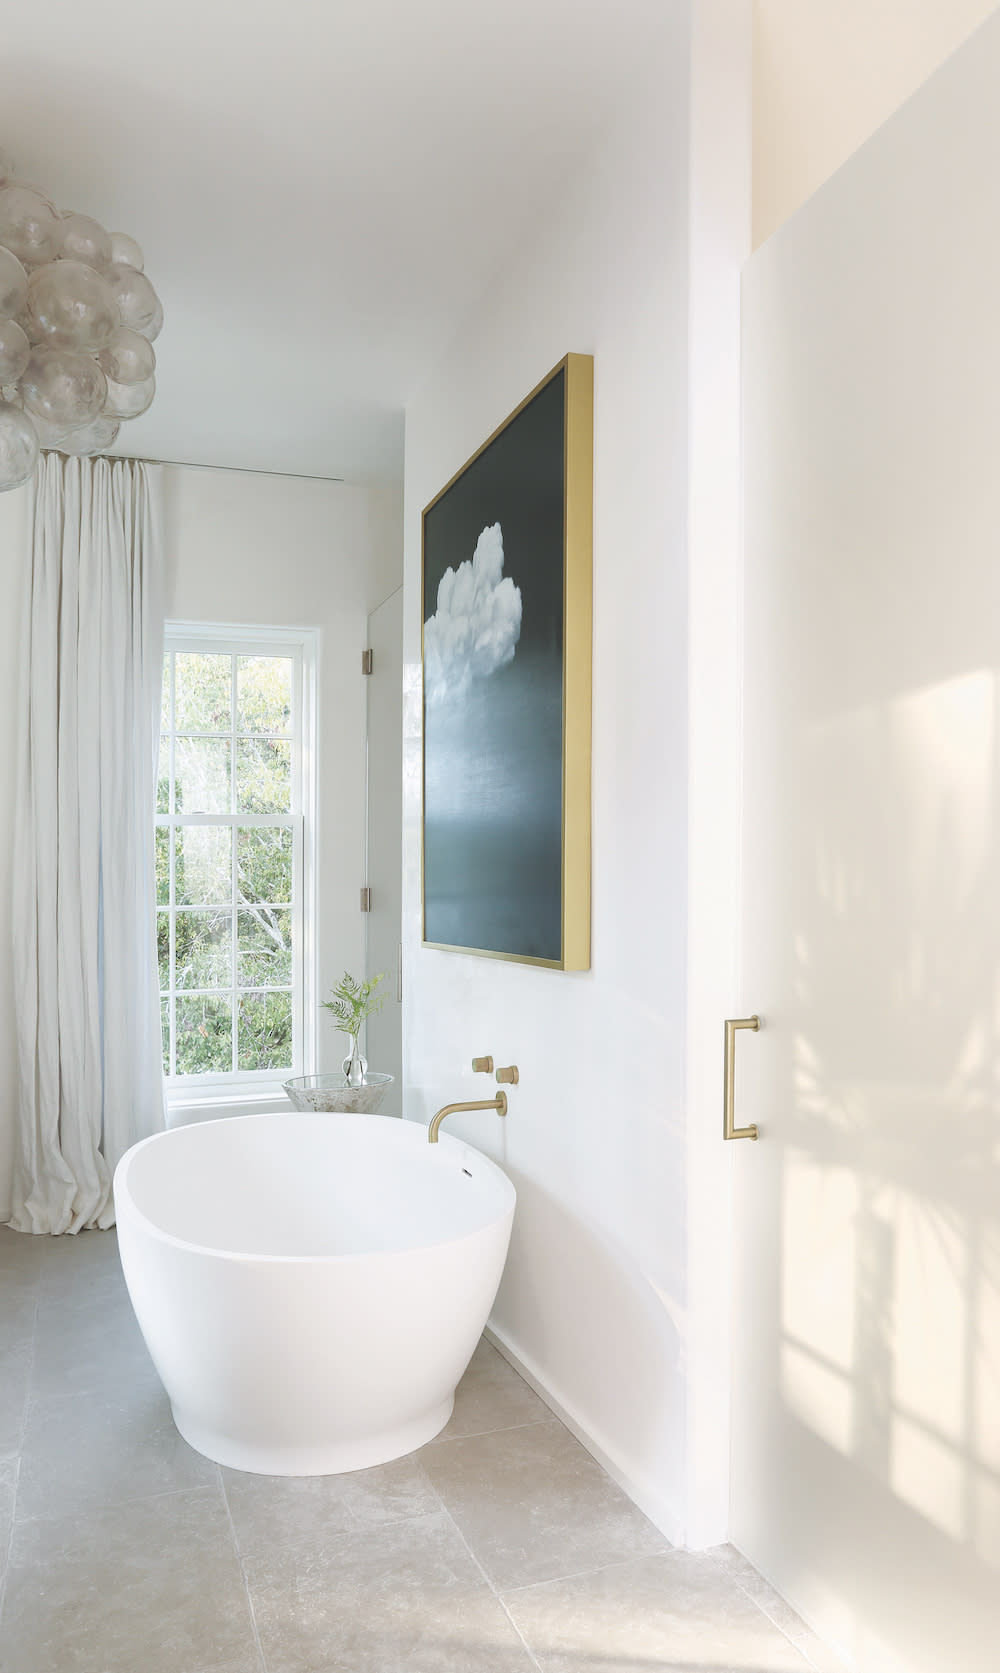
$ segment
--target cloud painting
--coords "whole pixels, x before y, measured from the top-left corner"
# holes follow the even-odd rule
[[[435,613],[424,624],[424,664],[425,698],[429,705],[464,697],[473,681],[486,678],[513,660],[522,625],[522,594],[511,578],[504,576],[504,551],[502,527],[498,521],[480,532],[472,559],[464,561],[455,569],[448,566],[438,585]]]
[[[566,377],[561,368],[426,509],[423,528],[424,698],[424,936],[433,945],[559,964],[563,957],[563,840],[565,469]]]

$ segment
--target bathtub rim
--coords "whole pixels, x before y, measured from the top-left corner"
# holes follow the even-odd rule
[[[168,1127],[137,1142],[121,1157],[113,1173],[112,1187],[117,1223],[128,1216],[140,1230],[169,1247],[197,1255],[234,1262],[279,1265],[307,1264],[340,1265],[358,1261],[396,1260],[461,1244],[512,1220],[518,1196],[509,1175],[486,1154],[453,1135],[440,1134],[438,1154],[468,1155],[496,1176],[511,1198],[505,1210],[470,1231],[393,1250],[372,1249],[332,1254],[274,1254],[217,1248],[181,1238],[157,1225],[138,1206],[126,1183],[133,1162],[140,1152],[184,1129]],[[222,1117],[208,1122],[190,1123],[185,1126],[214,1126],[279,1119],[284,1122],[301,1115],[312,1116],[322,1113],[291,1110]],[[422,1122],[403,1122],[397,1117],[375,1114],[347,1118],[365,1122],[387,1122],[414,1127],[426,1134],[427,1128]],[[344,1118],[334,1114],[327,1119],[337,1121]]]

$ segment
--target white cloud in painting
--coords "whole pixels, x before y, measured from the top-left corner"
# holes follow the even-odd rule
[[[449,567],[439,583],[435,614],[426,621],[424,631],[425,694],[428,702],[435,703],[463,695],[474,680],[484,679],[513,660],[521,629],[522,613],[521,592],[510,577],[503,577],[504,554],[501,524],[497,523],[482,530],[472,558],[461,563],[456,571]]]

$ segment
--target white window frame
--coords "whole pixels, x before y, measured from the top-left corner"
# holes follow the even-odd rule
[[[293,839],[292,937],[293,941],[293,1066],[286,1070],[232,1070],[226,1073],[165,1075],[166,1100],[171,1112],[204,1106],[274,1103],[286,1105],[281,1083],[292,1076],[315,1072],[317,1045],[316,825],[317,809],[317,702],[318,632],[314,629],[168,620],[164,632],[164,661],[169,652],[217,653],[234,657],[263,654],[290,657],[293,665],[293,717],[298,715],[292,738],[292,809],[288,815],[206,814],[156,814],[156,826],[229,826],[292,827]],[[237,953],[237,921],[234,913],[232,937],[233,960]],[[175,910],[173,876],[171,872],[170,907]],[[172,970],[170,1002],[176,999]],[[236,867],[236,845],[234,837],[232,866]],[[175,692],[171,688],[171,723]]]

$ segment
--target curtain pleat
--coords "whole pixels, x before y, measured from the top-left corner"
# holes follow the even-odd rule
[[[14,859],[14,928],[19,1090],[12,1226],[21,1231],[59,1233],[114,1224],[111,1184],[115,1165],[130,1145],[164,1124],[155,928],[155,865],[153,821],[162,658],[161,551],[155,508],[155,468],[124,460],[79,460],[48,454],[37,467],[30,538],[31,577],[24,627],[17,829]]]

